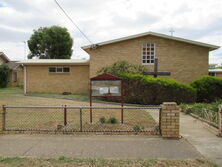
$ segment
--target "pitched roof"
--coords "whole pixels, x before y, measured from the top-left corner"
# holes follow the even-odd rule
[[[89,64],[89,60],[83,59],[29,59],[27,60],[22,61],[16,63],[19,63],[17,64],[30,65],[87,65]]]
[[[105,74],[98,75],[92,78],[89,79],[91,80],[120,80],[122,79],[116,76],[104,73]]]
[[[13,69],[17,67],[18,66],[19,66],[16,62],[18,61],[11,61],[5,64],[8,65],[9,69]]]
[[[6,62],[6,63],[10,61],[10,59],[2,52],[0,52],[0,57],[2,57]]]
[[[209,69],[209,72],[222,72],[222,69]]]
[[[146,33],[142,33],[121,38],[116,39],[103,42],[101,42],[96,44],[84,46],[83,45],[82,49],[95,48],[99,46],[101,46],[114,43],[123,41],[132,39],[141,37],[150,35],[164,38],[178,41],[187,43],[195,45],[197,45],[209,48],[210,51],[213,50],[220,48],[220,46],[218,46],[210,44],[200,42],[192,40],[190,40],[186,39],[173,36],[171,36],[163,34],[152,32],[144,32]]]

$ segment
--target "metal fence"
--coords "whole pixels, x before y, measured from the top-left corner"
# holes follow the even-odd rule
[[[3,106],[4,116],[5,121],[4,130],[7,131],[54,131],[77,132],[159,132],[159,126],[159,121],[153,118],[152,115],[160,118],[161,111],[161,107],[83,107],[61,106]]]

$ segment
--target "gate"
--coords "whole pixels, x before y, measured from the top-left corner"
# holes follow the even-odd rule
[[[157,106],[158,107],[84,107],[62,106],[3,106],[5,124],[4,127],[4,131],[17,131],[56,132],[119,132],[117,133],[128,132],[150,134],[160,134],[160,129],[159,120],[161,112],[161,107]]]

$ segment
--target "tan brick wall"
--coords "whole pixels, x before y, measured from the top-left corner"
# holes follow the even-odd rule
[[[218,113],[219,119],[219,126],[218,124],[219,128],[219,136],[221,136],[222,138],[222,105],[219,105],[219,109]]]
[[[162,137],[167,138],[179,138],[180,136],[180,115],[180,110],[176,103],[174,102],[166,102],[161,105],[162,109],[161,114],[161,121],[160,126]]]
[[[70,92],[75,94],[88,93],[89,85],[89,66],[85,65],[79,65],[73,66],[75,65],[69,66],[39,66],[35,65],[37,66],[26,66],[26,82],[27,92],[38,92],[57,93]],[[69,67],[71,72],[67,73],[49,73],[48,68],[51,67]]]
[[[23,86],[24,82],[24,73],[23,69],[20,68],[16,70],[11,70],[10,72],[8,86],[10,87],[19,86]],[[17,80],[15,83],[13,80],[13,72],[17,72]]]
[[[153,36],[145,36],[147,37],[142,37],[130,40],[120,42],[106,45],[99,47],[96,49],[89,49],[85,50],[90,54],[90,77],[95,76],[97,71],[103,67],[110,65],[117,61],[124,60],[128,61],[130,63],[137,64],[141,65],[141,47],[143,42],[152,43],[156,43],[156,56],[159,60],[159,71],[172,72],[170,77],[184,83],[188,83],[197,78],[204,75],[208,75],[208,49],[204,47],[189,44],[172,40],[162,38]],[[146,65],[149,70],[153,72],[153,65]]]

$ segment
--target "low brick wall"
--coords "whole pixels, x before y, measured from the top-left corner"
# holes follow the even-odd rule
[[[219,105],[218,116],[219,114],[219,132],[218,136],[222,137],[222,105]]]
[[[2,134],[4,129],[4,114],[3,109],[4,108],[0,107],[0,134]]]
[[[161,105],[162,109],[160,117],[160,126],[162,137],[167,138],[175,138],[179,139],[180,137],[180,126],[179,122],[180,118],[180,109],[175,102],[165,102]]]

